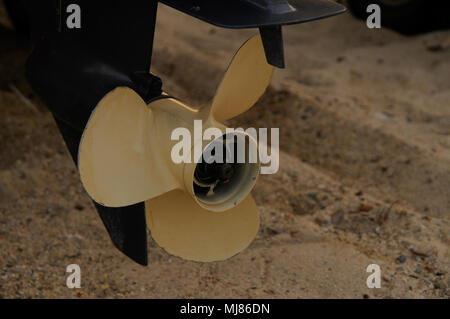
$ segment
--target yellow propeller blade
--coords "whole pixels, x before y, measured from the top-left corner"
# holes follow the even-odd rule
[[[227,120],[236,116],[246,111],[252,107],[264,93],[270,82],[273,73],[274,67],[268,64],[266,58],[260,34],[250,39],[239,49],[229,67],[217,91],[212,103],[211,110],[213,118],[222,123]]]
[[[257,234],[259,227],[259,213],[251,194],[237,206],[225,212],[211,212],[200,207],[191,196],[180,190],[175,190],[145,202],[146,208],[147,224],[155,241],[169,253],[184,259],[203,262],[208,262],[224,260],[233,256],[247,247]]]
[[[78,163],[81,180],[87,192],[97,202],[108,207],[120,207],[134,204],[159,195],[176,187],[176,182],[167,172],[168,168],[158,156],[159,145],[155,145],[156,139],[151,128],[154,115],[137,93],[130,88],[120,87],[107,94],[99,103],[92,114],[85,129],[79,148]]]

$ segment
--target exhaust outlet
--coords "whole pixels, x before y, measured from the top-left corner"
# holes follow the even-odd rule
[[[204,147],[200,158],[192,164],[187,164],[185,168],[185,186],[187,191],[202,208],[211,211],[220,212],[228,210],[236,206],[249,195],[255,184],[260,170],[260,163],[258,155],[258,145],[255,139],[247,133],[239,131],[225,134],[209,143]]]

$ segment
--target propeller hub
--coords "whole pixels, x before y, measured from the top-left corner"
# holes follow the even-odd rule
[[[225,182],[230,180],[234,174],[234,169],[232,165],[227,163],[224,163],[219,165],[217,171],[218,169],[220,179]]]
[[[259,161],[253,162],[249,161],[251,150],[257,151],[257,142],[247,134],[243,132],[237,133],[226,134],[210,143],[204,150],[201,159],[196,165],[187,181],[192,181],[192,194],[198,203],[203,207],[209,210],[216,211],[223,211],[238,205],[249,193],[256,181],[259,171]],[[239,152],[244,151],[244,161],[240,160]]]

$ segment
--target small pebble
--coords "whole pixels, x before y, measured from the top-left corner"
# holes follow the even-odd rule
[[[406,262],[406,256],[405,256],[402,254],[401,254],[396,258],[396,262],[398,263],[402,263]]]
[[[373,208],[373,206],[367,204],[361,203],[359,208],[360,212],[370,212]]]

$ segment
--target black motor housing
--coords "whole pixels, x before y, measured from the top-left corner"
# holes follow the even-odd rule
[[[161,94],[161,80],[149,73],[156,16],[157,1],[140,1],[96,0],[66,1],[43,0],[31,2],[32,39],[34,46],[26,66],[27,77],[32,87],[52,112],[74,161],[77,162],[78,149],[82,134],[93,109],[108,92],[119,86],[130,87],[140,94],[143,99],[147,101]],[[108,208],[95,203],[98,212],[115,246],[139,264],[147,265],[147,238],[144,203],[120,208]],[[73,3],[78,4],[82,10],[81,29],[68,29],[65,22],[67,16],[62,9]]]

